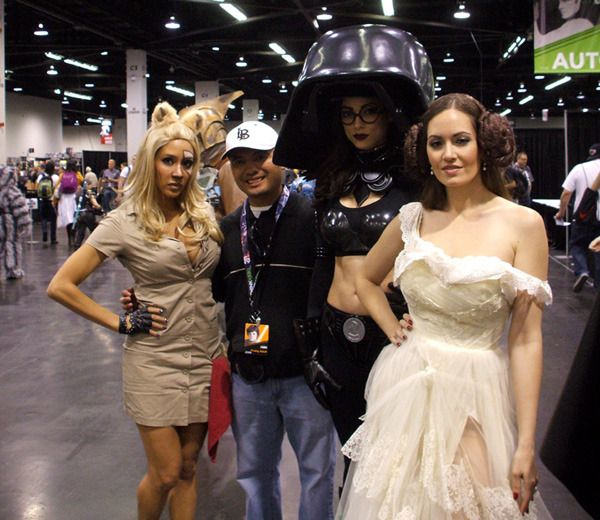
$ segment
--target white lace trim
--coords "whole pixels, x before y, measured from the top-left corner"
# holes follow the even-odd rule
[[[540,303],[548,305],[552,302],[552,291],[547,281],[543,281],[514,267],[508,263],[496,257],[490,256],[481,256],[451,257],[436,245],[421,238],[418,233],[418,224],[422,211],[422,205],[418,203],[410,203],[402,207],[400,211],[400,220],[403,240],[405,244],[405,248],[397,257],[394,270],[394,282],[398,285],[400,276],[410,264],[419,261],[424,261],[435,275],[446,285],[470,283],[486,280],[499,280],[502,292],[510,304],[521,293],[526,293]]]

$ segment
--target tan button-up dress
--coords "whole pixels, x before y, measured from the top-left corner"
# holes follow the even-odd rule
[[[124,404],[126,411],[138,424],[149,426],[185,425],[208,421],[208,399],[213,359],[225,353],[217,318],[217,312],[212,294],[211,277],[219,260],[220,248],[211,238],[205,241],[193,266],[190,261],[183,242],[171,237],[165,237],[157,242],[147,239],[136,222],[136,215],[128,204],[113,211],[103,219],[88,239],[87,243],[110,258],[117,258],[133,277],[136,296],[141,303],[153,303],[163,307],[168,321],[168,328],[159,338],[143,333],[125,337],[123,355],[123,382]]]

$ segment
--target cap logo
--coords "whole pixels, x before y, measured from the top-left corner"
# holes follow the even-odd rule
[[[244,140],[249,138],[250,137],[249,133],[247,129],[239,129],[238,127],[237,134],[237,139],[240,140]]]

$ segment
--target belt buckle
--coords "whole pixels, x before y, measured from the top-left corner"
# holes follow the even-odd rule
[[[365,326],[363,322],[357,317],[352,316],[346,319],[342,326],[342,331],[345,338],[349,341],[353,343],[357,343],[363,340],[365,336],[366,332]]]

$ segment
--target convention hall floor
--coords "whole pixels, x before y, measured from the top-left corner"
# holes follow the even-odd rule
[[[20,281],[0,281],[0,520],[132,520],[136,519],[135,488],[144,471],[144,457],[134,424],[122,411],[120,401],[120,337],[73,314],[46,297],[45,289],[52,275],[68,255],[64,230],[59,230],[59,246],[48,246],[38,242],[25,245],[25,278]],[[572,276],[559,257],[551,259],[549,276],[556,300],[544,315],[545,371],[540,409],[539,434],[540,443],[561,390],[594,298],[594,291],[588,286],[578,296],[570,291]],[[217,464],[211,464],[203,450],[199,467],[200,497],[197,519],[241,520],[245,514],[243,493],[235,481],[235,446],[229,431],[220,445]],[[107,262],[82,287],[100,303],[117,310],[119,290],[130,284],[129,274],[116,262]],[[540,463],[542,496],[555,519],[583,520],[589,519],[569,493]],[[292,452],[286,443],[283,456],[282,475],[285,520],[297,519],[298,488],[297,469]],[[39,241],[38,225],[33,238]]]

